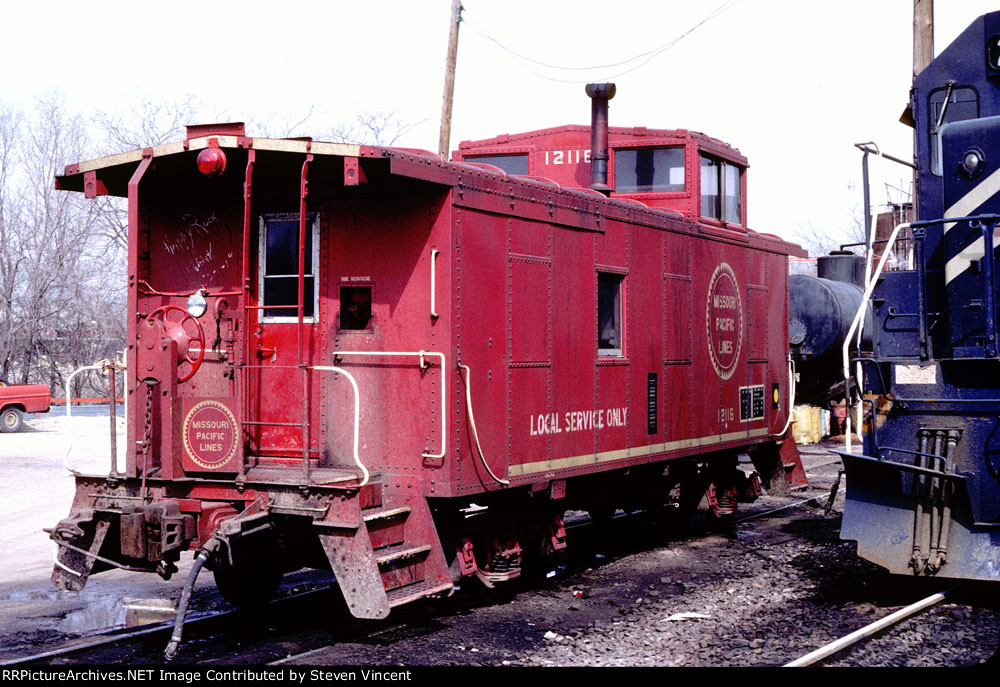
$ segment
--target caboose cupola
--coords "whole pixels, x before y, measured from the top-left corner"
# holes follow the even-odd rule
[[[516,134],[507,134],[490,139],[462,142],[453,156],[453,160],[499,168],[509,175],[540,177],[565,187],[595,190],[609,196],[637,201],[649,207],[672,211],[711,225],[746,228],[745,180],[747,161],[736,149],[721,141],[695,131],[615,127],[608,127],[608,102],[615,94],[615,84],[588,84],[587,93],[592,99],[592,119],[590,127],[570,125]]]

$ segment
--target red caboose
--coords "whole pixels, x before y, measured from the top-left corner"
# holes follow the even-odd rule
[[[90,574],[114,566],[169,575],[182,550],[207,549],[221,591],[235,603],[251,603],[271,595],[284,572],[307,566],[332,568],[354,615],[382,618],[394,604],[448,591],[461,576],[476,575],[489,584],[518,576],[524,559],[564,549],[563,512],[572,507],[606,518],[617,509],[678,502],[686,513],[703,499],[720,519],[760,491],[753,465],[772,489],[781,489],[798,460],[784,434],[788,415],[787,256],[802,253],[795,245],[746,229],[746,159],[722,142],[694,132],[616,128],[592,151],[588,127],[563,127],[461,145],[452,163],[428,152],[298,140],[248,138],[239,124],[190,127],[185,141],[71,165],[56,183],[61,189],[129,198],[129,451],[125,474],[80,477],[72,512],[52,532],[60,550],[53,580],[64,588],[81,589]]]

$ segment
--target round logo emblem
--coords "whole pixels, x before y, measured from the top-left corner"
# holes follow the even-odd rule
[[[740,356],[743,332],[742,311],[740,292],[735,274],[728,264],[722,262],[714,271],[709,285],[706,312],[706,321],[710,358],[717,373],[723,380],[729,379],[734,373]]]
[[[221,402],[206,400],[197,404],[188,412],[183,425],[183,442],[188,455],[194,463],[207,470],[216,469],[228,463],[237,453],[237,421],[230,409]]]

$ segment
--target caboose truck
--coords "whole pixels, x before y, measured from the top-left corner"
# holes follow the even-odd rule
[[[274,594],[283,573],[308,566],[333,569],[351,613],[362,618],[383,618],[394,605],[447,592],[465,575],[493,584],[517,577],[526,563],[566,547],[562,516],[569,507],[599,516],[673,500],[687,514],[705,497],[714,517],[724,520],[764,485],[777,493],[805,482],[793,442],[785,439],[790,402],[787,351],[787,257],[800,248],[746,228],[745,158],[723,142],[690,131],[596,127],[593,151],[588,127],[568,126],[462,145],[452,162],[422,151],[246,136],[241,124],[190,126],[184,141],[72,165],[56,180],[59,189],[129,197],[127,390],[130,416],[127,468],[120,476],[79,476],[71,513],[50,532],[59,547],[53,580],[60,588],[80,590],[91,574],[114,567],[170,575],[183,550],[200,550],[225,598],[240,606],[261,603]],[[592,157],[611,173],[597,181],[604,193],[587,188]],[[614,94],[610,83],[590,89],[599,101]]]
[[[911,223],[915,269],[883,272],[874,283],[870,306],[874,314],[873,353],[863,361],[863,393],[878,398],[876,420],[864,433],[863,451],[849,450],[842,455],[848,479],[842,537],[858,541],[858,554],[896,573],[1000,581],[1000,350],[998,346],[997,235],[1000,212],[1000,11],[979,17],[914,79],[907,117],[916,129],[916,209],[919,220]],[[894,251],[891,243],[882,252],[887,255]]]

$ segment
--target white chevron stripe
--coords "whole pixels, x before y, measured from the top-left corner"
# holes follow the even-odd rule
[[[955,217],[970,216],[982,205],[1000,191],[1000,167],[973,189],[945,211],[945,217]],[[984,254],[983,239],[979,238],[948,261],[945,267],[945,285],[949,283],[969,268],[972,262],[982,258]],[[943,224],[945,234],[956,225],[953,222]],[[993,247],[1000,245],[1000,238],[994,232],[993,241]]]
[[[983,239],[980,237],[947,262],[945,269],[945,285],[949,283],[970,267],[972,262],[984,257],[983,243]],[[993,245],[994,249],[1000,246],[1000,236],[995,232],[993,238]]]
[[[944,217],[960,217],[969,216],[977,209],[1000,190],[1000,167],[990,175],[946,211]],[[956,223],[946,223],[943,229],[946,234]]]

